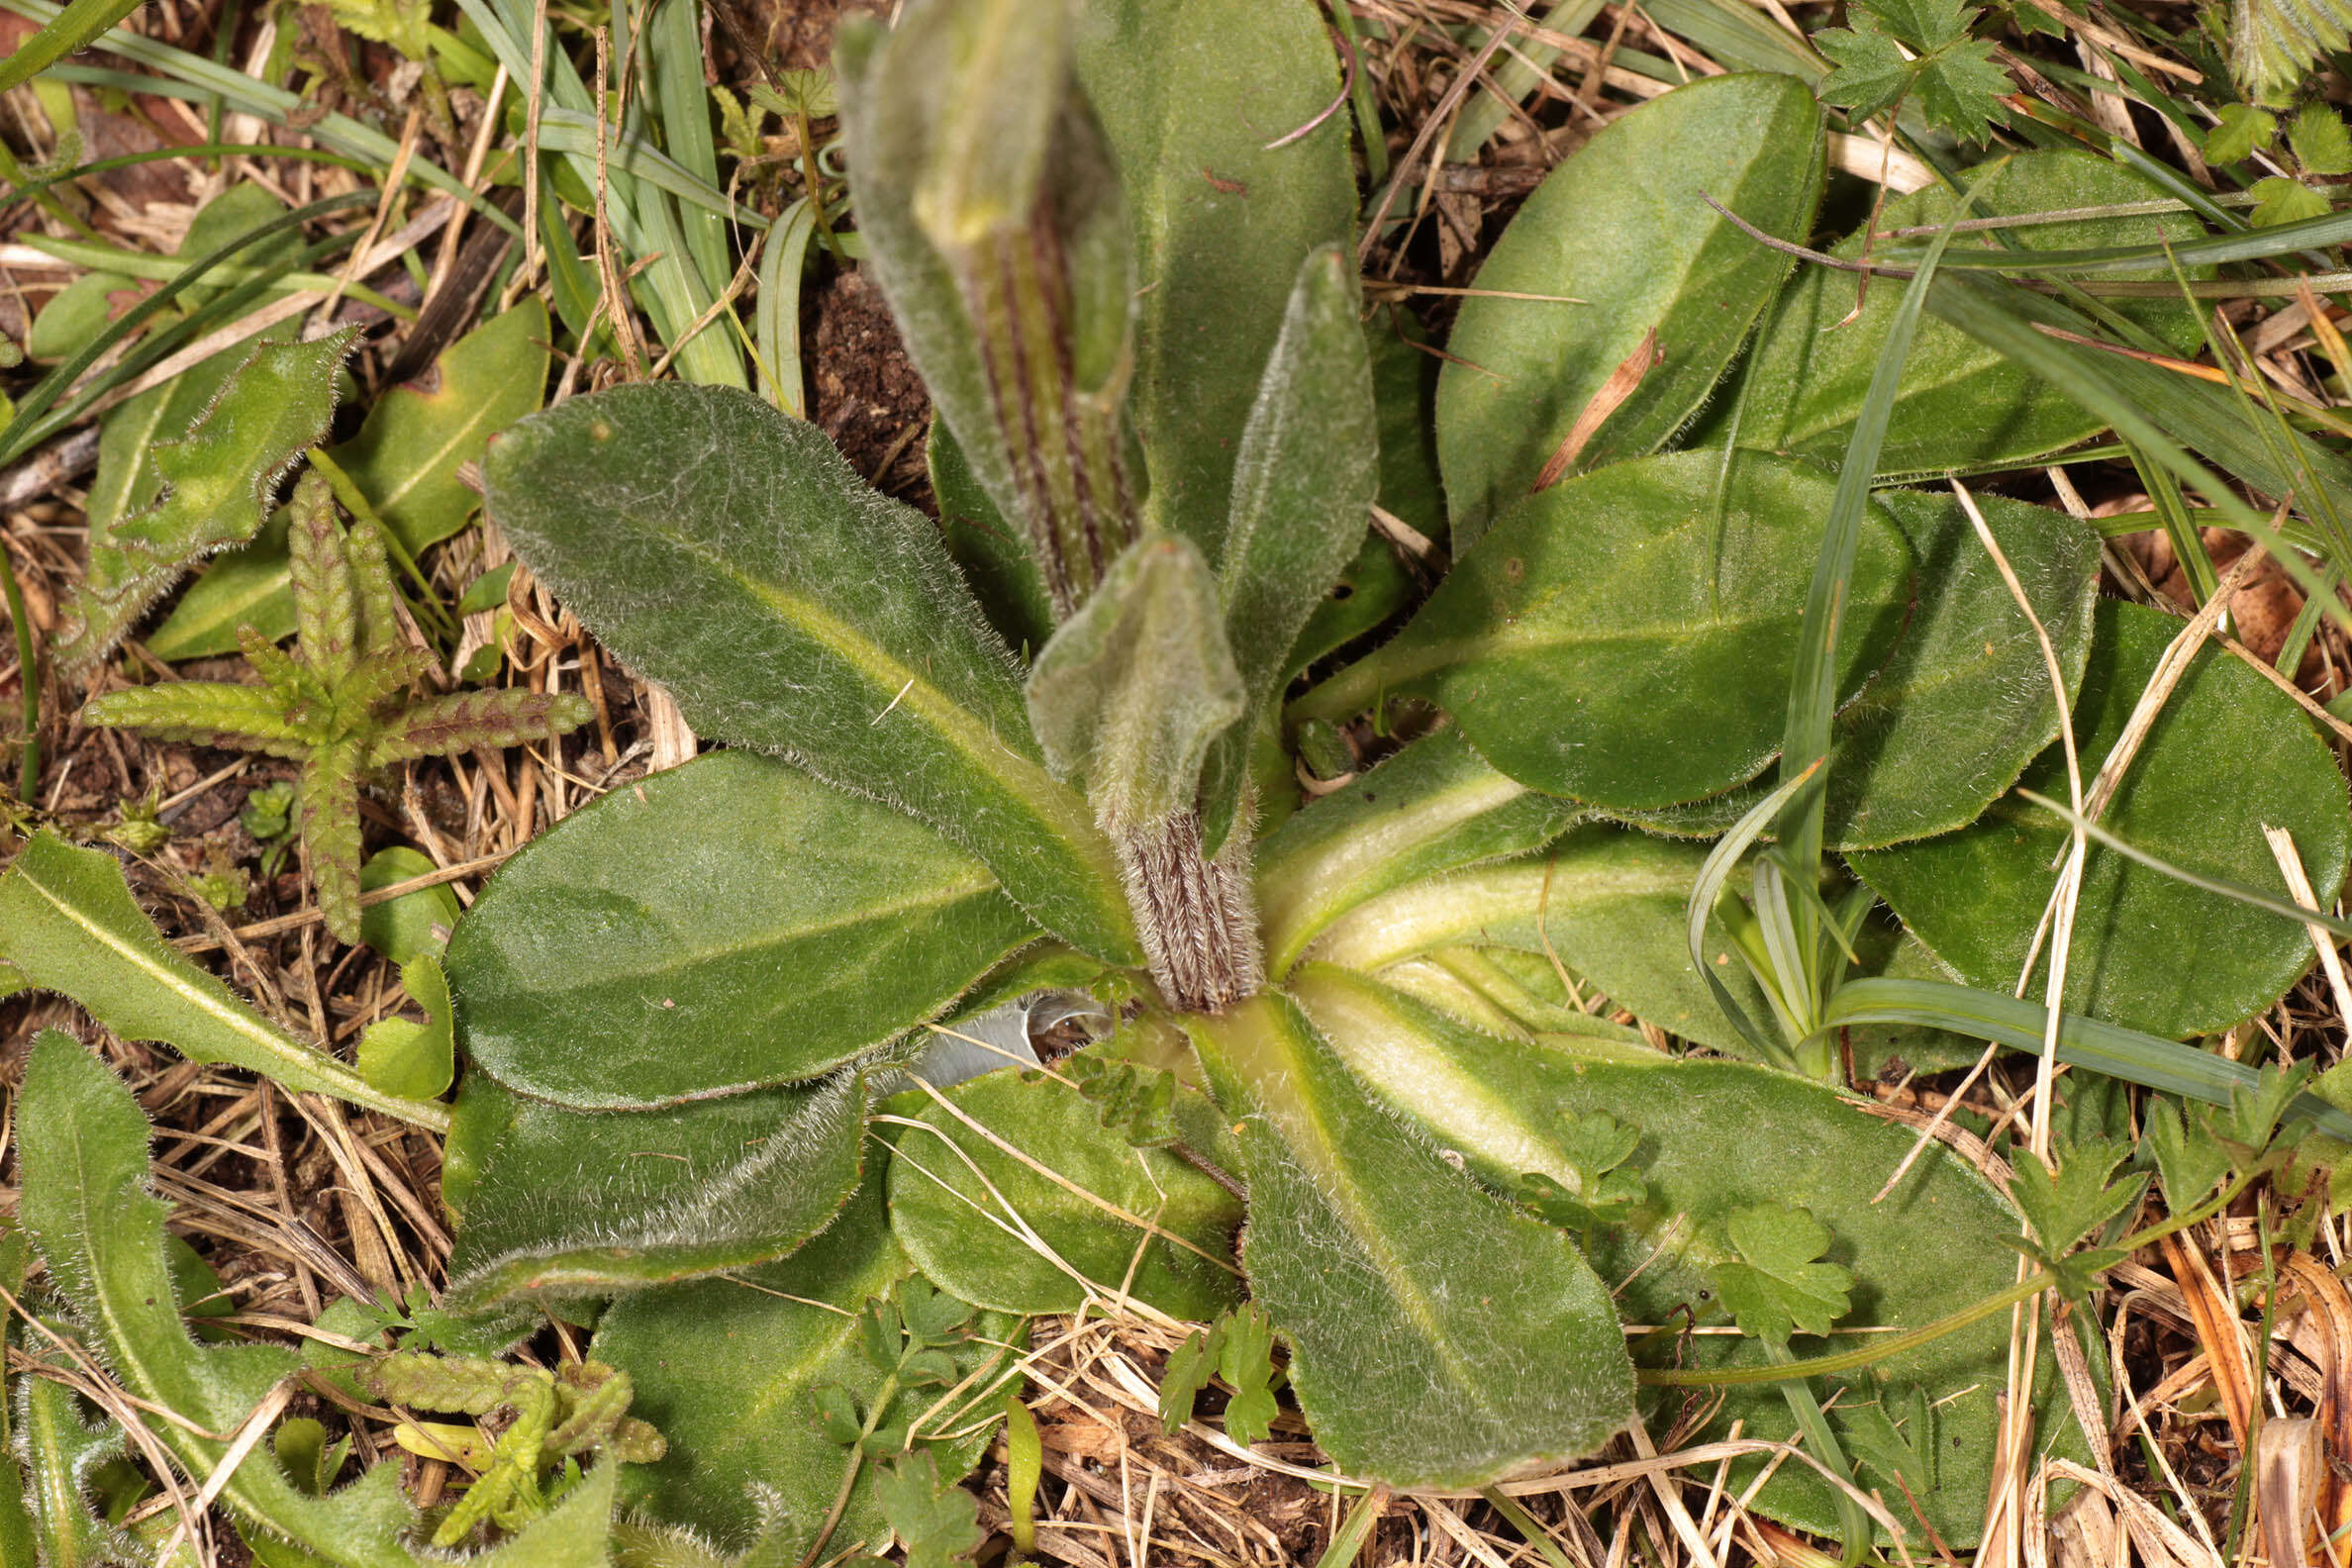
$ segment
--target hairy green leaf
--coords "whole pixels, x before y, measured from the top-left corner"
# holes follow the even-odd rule
[[[67,602],[59,637],[60,656],[69,667],[85,667],[102,657],[196,557],[254,538],[269,514],[272,491],[289,465],[325,432],[336,403],[336,374],[358,330],[348,329],[309,343],[280,344],[263,340],[218,383],[212,397],[180,420],[187,398],[158,387],[138,416],[125,416],[123,460],[112,467],[124,484],[105,504],[122,508],[102,526],[92,521],[92,551],[84,581]],[[142,480],[150,469],[160,496],[146,504]]]
[[[1502,772],[1544,792],[1621,808],[1668,805],[1716,793],[1753,778],[1775,755],[1820,526],[1835,486],[1825,473],[1775,459],[1742,459],[1732,466],[1727,494],[1717,493],[1726,466],[1720,453],[1691,452],[1614,464],[1520,502],[1449,575],[1398,638],[1292,705],[1292,718],[1344,718],[1398,692],[1428,696],[1454,717],[1471,743]],[[1910,609],[1912,573],[1909,547],[1886,512],[1874,506],[1866,513],[1839,650],[1838,693],[1849,695],[1888,657]]]
[[[1633,1393],[1617,1318],[1603,1287],[1563,1233],[1501,1207],[1373,1103],[1296,1004],[1279,994],[1261,994],[1220,1016],[1185,1021],[1220,1095],[1239,1121],[1249,1195],[1245,1255],[1253,1293],[1292,1347],[1291,1378],[1320,1443],[1343,1471],[1403,1486],[1480,1485],[1533,1460],[1589,1453],[1623,1424]]]
[[[698,732],[794,755],[823,779],[899,804],[972,849],[1032,917],[1077,946],[1120,963],[1140,958],[1113,853],[1077,793],[1053,781],[1032,748],[1014,665],[980,617],[928,521],[868,490],[822,434],[744,393],[669,383],[616,387],[525,420],[494,444],[484,470],[489,512],[532,564],[634,670],[667,684]]]
[[[2305,718],[2253,671],[2208,646],[2174,689],[2102,822],[2110,832],[2174,864],[2286,895],[2263,826],[2288,830],[2323,904],[2342,885],[2352,833],[2343,779]],[[2313,961],[2308,936],[2296,923],[2178,882],[2094,845],[2085,869],[2068,968],[2066,1009],[2156,1035],[2175,1037],[2226,1028],[2274,1001]],[[1932,950],[1973,986],[2005,994],[2015,988],[2069,835],[2061,823],[2011,797],[1971,828],[1896,848],[1851,856],[1852,865]],[[2138,606],[2101,600],[2093,650],[2073,718],[2086,785],[2119,735],[2179,623]],[[2020,787],[2064,799],[2064,761],[2053,747],[2026,772]]]
[[[862,1075],[847,1072],[817,1084],[771,1089],[655,1112],[588,1114],[514,1095],[483,1074],[470,1074],[458,1099],[451,1143],[464,1167],[448,1198],[461,1217],[449,1265],[451,1311],[475,1312],[541,1298],[603,1296],[754,1265],[787,1255],[834,1221],[860,1177],[867,1093]]]
[[[1105,1300],[1124,1291],[1179,1320],[1206,1320],[1237,1299],[1240,1281],[1229,1266],[1233,1234],[1243,1219],[1239,1199],[1172,1151],[1137,1149],[1116,1130],[1106,1128],[1094,1103],[1066,1084],[1025,1073],[998,1070],[943,1091],[945,1106],[921,1093],[897,1096],[884,1109],[917,1125],[885,1127],[894,1152],[888,1176],[892,1224],[901,1243],[929,1278],[966,1301],[1012,1313],[1075,1312],[1089,1296]],[[1180,1088],[1173,1117],[1186,1143],[1230,1172],[1240,1159],[1216,1111],[1195,1091]],[[1098,1059],[1112,1047],[1098,1044],[1070,1059]]]
[[[1629,1161],[1648,1187],[1627,1224],[1597,1232],[1593,1264],[1615,1286],[1626,1321],[1661,1325],[1724,1321],[1710,1270],[1729,1260],[1730,1221],[1760,1204],[1800,1204],[1835,1235],[1827,1260],[1853,1273],[1852,1301],[1870,1325],[1919,1328],[2009,1287],[2014,1279],[2017,1216],[1983,1178],[1946,1148],[1932,1144],[1883,1203],[1873,1200],[1915,1141],[1914,1129],[1870,1116],[1829,1086],[1754,1064],[1676,1058],[1643,1048],[1554,1037],[1535,1048],[1462,1027],[1364,977],[1311,965],[1295,981],[1302,999],[1349,1066],[1385,1104],[1463,1156],[1479,1178],[1506,1189],[1536,1172],[1577,1193],[1582,1179],[1563,1116],[1612,1116],[1641,1134]],[[1947,1334],[1849,1376],[1825,1380],[1837,1406],[1912,1383],[1935,1400],[1943,1465],[1918,1502],[1932,1525],[1956,1545],[1980,1535],[2009,1341],[2006,1316]],[[1823,1534],[1837,1528],[1836,1494],[1810,1468],[1782,1464],[1753,1505],[1766,1516]],[[1761,1345],[1740,1336],[1684,1335],[1671,1326],[1634,1346],[1640,1364],[1708,1368],[1756,1365],[1768,1359]],[[1751,1434],[1787,1432],[1788,1411],[1773,1385],[1733,1388],[1696,1440],[1707,1440],[1742,1421]],[[2066,1396],[2047,1360],[2036,1374],[2039,1428],[2077,1456],[2081,1441],[2060,1412]],[[1652,1426],[1673,1418],[1688,1390],[1653,1390],[1644,1414]],[[1764,1460],[1736,1461],[1731,1475],[1752,1479]]]
[[[38,987],[61,991],[123,1038],[166,1041],[192,1061],[225,1063],[268,1076],[290,1090],[326,1094],[439,1131],[448,1125],[444,1107],[381,1093],[349,1066],[295,1038],[260,1017],[217,980],[165,943],[134,900],[119,865],[102,851],[73,848],[45,829],[32,838],[0,881],[0,955]]]
[[[165,1206],[147,1191],[148,1125],[127,1087],[82,1045],[53,1030],[39,1035],[26,1074],[19,1127],[24,1223],[47,1260],[54,1286],[97,1339],[96,1347],[127,1392],[190,1423],[151,1418],[153,1434],[199,1483],[211,1478],[230,1445],[198,1432],[233,1433],[278,1382],[293,1375],[299,1360],[291,1350],[255,1343],[198,1347],[181,1324],[162,1245]],[[267,1452],[247,1453],[221,1489],[220,1498],[242,1519],[291,1538],[328,1561],[353,1568],[413,1568],[415,1559],[398,1543],[412,1514],[398,1488],[396,1467],[380,1466],[333,1498],[312,1498],[293,1485]]]
[[[510,1088],[578,1109],[645,1108],[818,1077],[936,1014],[1034,931],[981,864],[908,817],[837,791],[785,762],[745,752],[721,752],[611,794],[536,840],[501,870],[452,934],[447,960],[467,1054]]]
[[[972,1420],[972,1410],[995,1411],[1000,1397],[987,1375],[1016,1325],[987,1314],[949,1350],[958,1377],[980,1372],[961,1397],[935,1413],[943,1389],[903,1387],[864,1353],[861,1307],[890,1294],[914,1273],[886,1224],[879,1181],[868,1181],[840,1220],[806,1248],[786,1260],[722,1278],[637,1294],[616,1303],[599,1323],[592,1353],[633,1376],[637,1411],[670,1440],[666,1459],[625,1472],[621,1502],[661,1521],[690,1525],[720,1538],[737,1537],[762,1521],[756,1494],[771,1492],[782,1505],[782,1518],[765,1520],[794,1562],[816,1539],[854,1461],[857,1476],[830,1551],[879,1546],[889,1532],[874,1493],[875,1468],[827,1435],[817,1391],[834,1385],[848,1408],[903,1435],[919,1417],[913,1440],[938,1453],[942,1477],[965,1474],[987,1445],[994,1421]]]
[[[1551,296],[1543,300],[1480,296],[1463,302],[1438,386],[1437,434],[1457,556],[1525,496],[1589,408],[1653,332],[1661,359],[1589,437],[1577,461],[1584,468],[1640,456],[1665,444],[1701,406],[1789,271],[1789,259],[1753,242],[1705,202],[1709,196],[1768,233],[1796,240],[1810,232],[1823,181],[1820,110],[1801,81],[1780,74],[1740,74],[1692,82],[1612,123],[1554,172],[1520,210],[1476,276],[1479,290]]]

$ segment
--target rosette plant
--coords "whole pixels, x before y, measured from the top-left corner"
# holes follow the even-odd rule
[[[1805,1441],[1754,1506],[1846,1541],[1981,1531],[2012,1302],[2086,1278],[2069,1249],[2115,1238],[2141,1184],[2108,1185],[2096,1093],[2076,1095],[2074,1175],[2003,1189],[1936,1142],[1877,1201],[1915,1133],[1865,1113],[1835,1079],[2044,1038],[2045,1013],[2009,996],[2066,822],[1996,803],[2017,779],[2063,793],[2056,669],[2085,758],[2105,756],[2167,640],[2151,612],[2094,605],[2096,539],[2059,513],[1987,501],[2029,620],[1953,495],[1871,488],[1882,447],[1911,442],[1911,470],[1959,471],[2077,441],[2099,423],[1952,329],[1919,318],[1938,250],[1830,349],[1818,281],[1741,231],[1807,239],[1824,182],[1821,110],[1794,76],[1703,80],[1623,119],[1562,167],[1514,224],[1455,330],[1435,404],[1443,510],[1428,467],[1419,350],[1364,326],[1341,71],[1307,0],[918,0],[893,32],[845,23],[838,59],[858,236],[932,396],[936,522],[868,488],[817,431],[738,391],[637,383],[575,398],[505,432],[484,466],[487,513],[604,643],[730,748],[616,791],[518,854],[456,927],[447,955],[466,1077],[444,1179],[458,1226],[448,1311],[494,1316],[538,1307],[585,1323],[668,1450],[618,1483],[641,1519],[806,1554],[876,1537],[909,1476],[957,1476],[986,1445],[1022,1318],[1109,1300],[1172,1321],[1272,1322],[1300,1414],[1344,1487],[1472,1488],[1684,1420],[1689,1384],[1721,1396],[1692,1421]],[[2183,1096],[2229,1104],[2253,1072],[2178,1042],[2274,1001],[2309,960],[2300,928],[2101,852],[2084,881],[2061,1049]],[[2291,829],[2322,894],[2343,876],[2344,785],[2301,716],[2246,671],[2205,661],[2179,689],[2107,822],[2226,875],[2256,818]],[[1103,1035],[1063,1063],[908,1087],[931,1042],[1040,990],[1079,995]],[[2251,1179],[2298,1083],[2278,1078],[2232,1110],[2239,1168],[2172,1196],[2176,1220]],[[1387,624],[1415,591],[1391,538],[1439,537],[1456,560],[1400,634],[1299,695],[1300,676]],[[2114,171],[2052,154],[1973,199],[2061,208]],[[2136,921],[2231,949],[2191,981],[2107,934]],[[2047,1365],[2026,1390],[2059,1452],[2082,1447]],[[2229,803],[2167,770],[2237,757]],[[1622,1015],[1746,1060],[1664,1054]],[[1908,351],[1939,372],[1888,412]],[[1302,803],[1300,749],[1332,781]],[[2018,1284],[2019,1229],[2042,1267]]]

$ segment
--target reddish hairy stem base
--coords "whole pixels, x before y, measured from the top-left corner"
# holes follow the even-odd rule
[[[1150,827],[1118,829],[1114,834],[1126,887],[1154,979],[1170,1004],[1183,1011],[1216,1013],[1257,991],[1264,982],[1264,964],[1250,883],[1246,835],[1238,830],[1229,834],[1225,853],[1213,860],[1204,853],[1199,817],[1187,811]]]

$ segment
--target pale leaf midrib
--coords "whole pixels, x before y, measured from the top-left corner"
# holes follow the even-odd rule
[[[252,1041],[269,1057],[285,1065],[289,1071],[308,1074],[339,1097],[435,1130],[446,1131],[449,1119],[437,1107],[380,1094],[340,1062],[265,1029],[255,1030],[252,1021],[139,950],[137,944],[116,935],[44,884],[26,865],[18,868],[25,885],[46,901],[71,925],[241,1038]]]

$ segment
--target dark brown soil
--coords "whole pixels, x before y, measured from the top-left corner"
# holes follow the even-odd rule
[[[908,358],[879,287],[859,269],[842,269],[811,291],[804,330],[811,344],[812,418],[830,435],[852,465],[883,491],[929,508],[931,499],[924,461],[924,436],[930,417],[930,401],[918,374]]]

